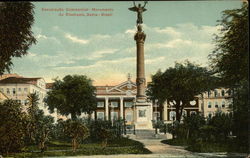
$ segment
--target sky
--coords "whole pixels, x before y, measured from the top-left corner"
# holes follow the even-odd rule
[[[115,85],[127,80],[128,72],[132,77],[133,82],[136,78],[136,44],[133,37],[136,31],[136,13],[128,10],[129,7],[133,7],[132,1],[95,2],[87,1],[85,2],[32,2],[35,6],[34,13],[35,22],[31,28],[38,43],[31,46],[27,55],[21,58],[13,58],[14,65],[11,72],[27,77],[43,77],[46,82],[52,82],[54,78],[58,77],[61,79],[66,75],[86,75],[92,79],[94,85]],[[186,59],[202,66],[208,66],[208,55],[214,48],[213,35],[218,34],[220,27],[217,20],[221,19],[222,10],[240,8],[242,2],[238,0],[226,0],[224,1],[149,1],[145,8],[148,10],[143,13],[143,30],[146,34],[145,48],[145,73],[147,82],[149,82],[152,74],[155,74],[160,68],[163,72],[168,68],[174,66],[175,62],[184,62]],[[77,14],[81,16],[71,16]],[[94,14],[98,16],[89,16]],[[97,9],[105,9],[101,11]]]

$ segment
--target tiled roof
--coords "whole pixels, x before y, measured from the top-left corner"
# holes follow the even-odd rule
[[[23,78],[24,77],[19,75],[15,73],[13,74],[6,74],[0,75],[0,80],[2,80],[6,78],[13,77],[19,78]]]
[[[0,84],[22,84],[20,83],[27,84],[36,84],[38,79],[42,79],[40,77],[36,78],[32,78],[16,77],[10,77],[0,80]]]

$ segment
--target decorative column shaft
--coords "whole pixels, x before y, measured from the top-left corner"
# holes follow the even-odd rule
[[[109,120],[109,108],[108,99],[109,101],[108,97],[105,97],[105,119],[108,120]]]
[[[120,118],[123,119],[123,97],[121,97],[120,100]]]
[[[137,102],[144,102],[146,101],[145,90],[145,86],[146,86],[145,82],[145,77],[144,60],[144,44],[146,36],[146,35],[142,30],[142,26],[140,25],[138,25],[137,28],[138,29],[136,35],[135,33],[134,40],[136,41],[137,51],[137,76],[136,80],[137,88]]]

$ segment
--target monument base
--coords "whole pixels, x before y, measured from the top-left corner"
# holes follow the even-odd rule
[[[152,103],[148,102],[136,102],[135,105],[136,118],[134,124],[135,124],[135,128],[138,129],[153,129],[152,122]]]

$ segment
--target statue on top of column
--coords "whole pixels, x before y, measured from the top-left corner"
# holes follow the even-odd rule
[[[133,0],[134,7],[128,8],[128,9],[132,11],[137,12],[137,22],[136,20],[137,24],[138,25],[143,23],[142,17],[142,13],[147,10],[145,7],[147,3],[147,1],[144,1],[144,5],[142,7],[141,4],[137,4],[139,5],[137,7],[135,3]]]

